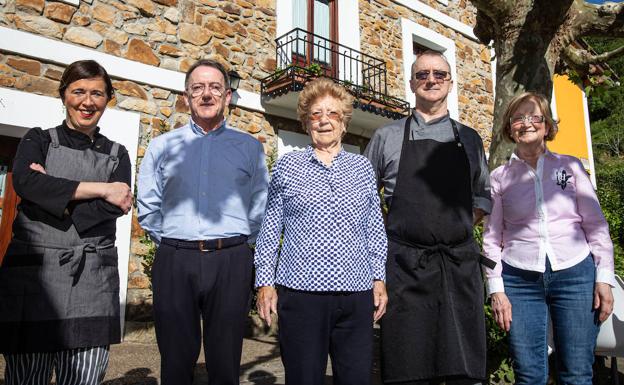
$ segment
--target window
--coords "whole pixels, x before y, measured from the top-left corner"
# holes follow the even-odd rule
[[[336,61],[332,52],[337,50],[337,47],[332,47],[331,42],[338,42],[337,13],[337,0],[293,0],[293,28],[299,28],[310,33],[304,36],[298,35],[297,43],[294,51],[299,57],[296,61],[297,65],[307,66],[313,63],[317,63],[321,65],[327,74],[331,73],[332,62]]]

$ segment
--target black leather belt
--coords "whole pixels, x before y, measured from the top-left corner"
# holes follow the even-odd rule
[[[178,248],[196,250],[204,252],[211,252],[235,246],[245,243],[248,238],[246,235],[235,236],[236,237],[222,238],[209,240],[189,241],[170,238],[162,238],[162,243],[171,246]]]

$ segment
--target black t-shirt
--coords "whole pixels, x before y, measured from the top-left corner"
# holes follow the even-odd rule
[[[18,209],[31,219],[40,221],[60,229],[66,229],[73,223],[81,237],[89,237],[107,235],[114,235],[116,219],[123,214],[122,210],[102,199],[75,200],[71,199],[80,182],[54,177],[31,170],[30,163],[37,163],[45,167],[45,162],[51,138],[48,130],[33,128],[27,132],[20,142],[13,165],[13,184],[16,192],[22,199]],[[111,140],[100,134],[98,129],[93,140],[84,133],[71,129],[63,122],[57,129],[60,145],[79,150],[91,149],[99,153],[109,154],[113,144]],[[107,182],[123,182],[130,185],[131,173],[131,165],[127,150],[121,145],[118,153],[119,163]]]

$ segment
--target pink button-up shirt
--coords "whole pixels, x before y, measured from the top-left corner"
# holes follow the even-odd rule
[[[596,281],[615,285],[614,275],[613,246],[608,230],[608,226],[589,178],[580,161],[575,157],[553,153],[547,151],[539,157],[536,170],[513,154],[508,163],[495,169],[491,174],[491,191],[493,207],[485,227],[483,246],[486,255],[498,263],[494,269],[486,269],[489,293],[504,292],[501,261],[520,269],[544,273],[548,257],[553,271],[569,268],[584,260],[591,250],[597,268]]]

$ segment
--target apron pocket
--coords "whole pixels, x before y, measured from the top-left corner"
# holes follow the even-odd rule
[[[107,292],[119,292],[119,283],[118,262],[117,247],[111,248],[100,250],[97,254],[100,263],[99,272],[102,286],[102,291]]]

